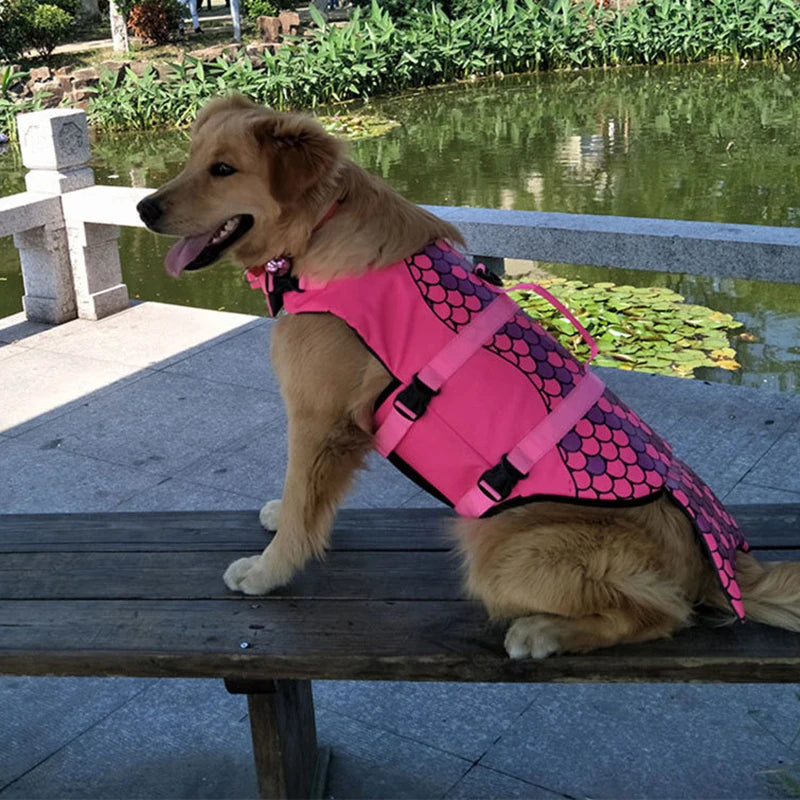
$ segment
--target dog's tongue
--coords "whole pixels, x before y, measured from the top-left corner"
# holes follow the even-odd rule
[[[165,270],[170,276],[177,278],[181,273],[200,253],[207,245],[213,236],[213,232],[196,236],[182,238],[169,250],[165,258]]]

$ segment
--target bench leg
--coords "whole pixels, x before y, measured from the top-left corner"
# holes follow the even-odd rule
[[[260,798],[313,798],[322,796],[329,753],[318,753],[311,682],[306,680],[272,680],[254,681],[226,679],[224,684],[230,693],[247,695],[253,746]]]

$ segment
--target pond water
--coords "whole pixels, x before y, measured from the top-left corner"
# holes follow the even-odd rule
[[[403,123],[383,138],[352,143],[351,156],[417,203],[686,219],[785,226],[800,225],[800,65],[732,64],[588,71],[521,76],[428,91],[373,103],[374,109]],[[735,374],[713,369],[701,377],[793,391],[800,387],[800,287],[687,276],[559,265],[548,269],[558,274],[641,285],[664,285],[679,291],[687,300],[732,313],[756,341],[734,343],[743,369]],[[168,243],[143,230],[123,230],[121,244],[124,278],[133,297],[258,314],[263,313],[263,297],[248,290],[237,267],[218,267],[173,280],[164,275],[161,264]],[[98,183],[155,187],[178,172],[187,147],[186,133],[159,133],[96,138],[92,159]],[[0,240],[0,317],[19,311],[22,286],[16,254],[10,239]],[[23,189],[23,171],[17,155],[11,150],[0,156],[0,196]]]

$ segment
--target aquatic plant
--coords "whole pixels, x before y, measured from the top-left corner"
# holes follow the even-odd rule
[[[0,135],[7,137],[7,140],[15,141],[17,137],[16,114],[40,109],[43,101],[50,94],[40,93],[35,98],[21,100],[19,96],[28,77],[28,73],[16,71],[15,66],[0,67]]]
[[[187,57],[160,78],[151,71],[141,76],[129,71],[120,82],[114,76],[102,81],[89,109],[92,123],[105,129],[185,124],[209,97],[235,90],[278,109],[303,108],[493,74],[641,63],[683,62],[714,58],[794,58],[800,56],[800,5],[790,0],[713,0],[692,4],[681,0],[643,0],[620,11],[591,1],[556,0],[552,6],[533,0],[506,0],[505,4],[489,3],[471,15],[451,19],[436,5],[395,20],[374,1],[368,11],[356,9],[348,26],[328,25],[312,5],[310,10],[317,25],[307,36],[291,38],[273,54],[266,51],[258,67],[243,55],[232,64],[222,59],[208,65]],[[153,110],[143,112],[143,95]]]
[[[400,125],[397,120],[387,118],[376,113],[367,113],[362,112],[330,116],[328,115],[315,117],[329,133],[348,140],[357,140],[381,136]]]
[[[702,306],[685,303],[682,296],[668,289],[657,287],[618,286],[609,282],[587,284],[582,281],[558,278],[539,281],[568,306],[595,339],[600,353],[593,364],[681,377],[694,377],[694,370],[701,367],[716,367],[734,371],[740,368],[727,334],[743,326],[731,316]],[[589,350],[570,322],[548,303],[530,291],[511,292],[512,297],[565,345],[583,359],[589,358]]]

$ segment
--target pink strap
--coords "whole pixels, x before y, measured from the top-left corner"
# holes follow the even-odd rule
[[[598,354],[598,348],[596,342],[584,327],[565,305],[543,287],[534,283],[523,283],[502,291],[509,292],[523,290],[529,290],[539,295],[559,311],[575,328],[589,347],[591,352],[590,358],[584,363],[589,364]]]
[[[518,305],[505,294],[498,294],[495,299],[479,313],[424,366],[418,374],[421,381],[432,389],[437,390],[471,358],[503,324],[514,317],[519,311]]]
[[[506,458],[513,467],[526,476],[540,459],[557,445],[563,438],[588,412],[601,397],[605,389],[604,383],[594,374],[586,372],[582,379],[566,397],[507,454]],[[480,517],[504,497],[493,499],[485,493],[492,493],[491,487],[476,485],[466,492],[456,505],[455,510],[460,515],[468,517]]]
[[[418,373],[419,380],[434,391],[438,391],[450,377],[454,374],[499,330],[503,324],[514,317],[519,311],[517,304],[505,294],[498,294],[494,300],[472,319],[470,323],[462,328]],[[403,415],[394,403],[387,417],[375,433],[374,446],[378,453],[385,457],[395,450],[416,420]]]
[[[246,270],[245,275],[250,285],[251,289],[256,290],[260,290],[266,295],[268,291],[267,284],[267,277],[265,265],[258,265],[249,268]]]

